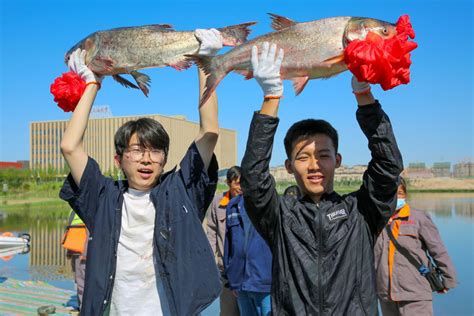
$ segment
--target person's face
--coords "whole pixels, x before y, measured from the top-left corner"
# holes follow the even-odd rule
[[[286,159],[285,164],[287,170],[290,174],[294,174],[295,179],[298,185],[303,191],[303,195],[307,194],[313,201],[318,202],[323,193],[329,193],[333,191],[333,186],[335,169],[340,166],[342,158],[340,154],[336,153],[332,141],[327,135],[321,134],[316,134],[307,139],[296,142],[293,147],[291,155],[291,160]]]
[[[153,188],[162,172],[166,161],[164,151],[151,148],[143,148],[139,143],[136,133],[131,137],[127,148],[122,157],[115,155],[115,160],[116,166],[122,169],[128,181],[129,187],[141,191],[147,191]]]
[[[406,192],[404,190],[402,185],[399,185],[397,191],[397,198],[402,199],[406,199]]]
[[[241,194],[242,193],[240,183],[240,177],[237,178],[231,181],[227,181],[227,185],[228,185],[231,197],[234,197]]]

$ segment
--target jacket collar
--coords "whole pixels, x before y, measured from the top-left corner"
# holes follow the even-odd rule
[[[219,203],[219,207],[226,207],[231,199],[230,195],[230,191],[226,191],[228,192],[225,192],[222,198]]]
[[[407,204],[406,204],[390,218],[392,219],[390,220],[397,219],[404,219],[409,217],[410,215],[410,206]]]
[[[320,201],[327,201],[336,202],[340,198],[339,194],[334,191],[330,192],[332,193],[326,193],[326,192],[322,194]],[[307,203],[315,204],[313,200],[307,195],[305,195],[301,198],[300,199],[301,201]]]

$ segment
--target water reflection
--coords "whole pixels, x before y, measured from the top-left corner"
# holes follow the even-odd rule
[[[433,213],[440,217],[462,217],[473,221],[474,215],[474,194],[470,193],[414,193],[409,196],[408,201],[413,208]]]
[[[72,274],[71,266],[66,256],[66,250],[62,247],[61,242],[64,231],[67,224],[67,220],[57,220],[53,221],[41,220],[33,222],[29,229],[29,232],[31,236],[31,249],[29,259],[30,273],[34,279],[59,279],[70,278]]]
[[[472,297],[474,290],[474,279],[472,271],[474,264],[474,258],[472,254],[473,245],[474,215],[474,193],[431,193],[427,194],[413,193],[409,195],[409,202],[412,207],[430,213],[452,258],[458,274],[459,286],[446,295],[435,295],[434,300],[435,315],[474,315],[474,309]],[[61,239],[67,222],[68,210],[56,210],[56,216],[53,212],[39,216],[33,215],[47,211],[26,207],[20,215],[9,214],[6,219],[0,221],[0,233],[5,231],[24,232],[31,234],[31,250],[29,254],[16,255],[9,261],[0,261],[0,277],[16,278],[22,280],[42,280],[65,289],[73,289],[73,277],[68,259],[66,257],[66,252],[61,246]],[[213,304],[203,315],[218,315],[218,304]]]

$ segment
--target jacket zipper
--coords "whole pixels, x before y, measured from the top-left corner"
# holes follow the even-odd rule
[[[319,314],[324,316],[323,311],[323,303],[322,282],[322,275],[321,271],[322,267],[322,262],[321,258],[323,249],[322,236],[322,216],[321,211],[319,208],[320,203],[316,203],[319,220],[318,226],[319,234],[319,245],[318,266],[318,274],[319,278],[318,279],[319,305]]]

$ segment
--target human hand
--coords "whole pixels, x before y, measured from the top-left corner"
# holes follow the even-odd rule
[[[220,33],[217,29],[211,28],[213,29],[196,29],[194,33],[196,37],[200,42],[200,46],[199,48],[198,55],[207,56],[212,56],[216,55],[219,50],[223,47],[223,41],[222,37]]]
[[[253,75],[261,87],[265,97],[273,96],[274,97],[281,97],[283,94],[283,84],[281,79],[280,70],[284,55],[284,51],[280,48],[278,52],[278,55],[275,59],[276,53],[276,44],[271,45],[266,41],[262,46],[262,51],[259,58],[257,45],[252,47],[251,60]]]
[[[238,291],[236,290],[231,290],[231,292],[236,299],[238,296]]]
[[[369,83],[365,82],[359,82],[355,76],[353,74],[351,83],[353,92],[354,94],[359,95],[368,93],[371,89]]]
[[[103,77],[96,74],[90,70],[85,63],[86,50],[83,50],[79,48],[73,52],[69,57],[68,65],[71,71],[77,74],[87,83],[96,82],[100,84],[103,78]]]

